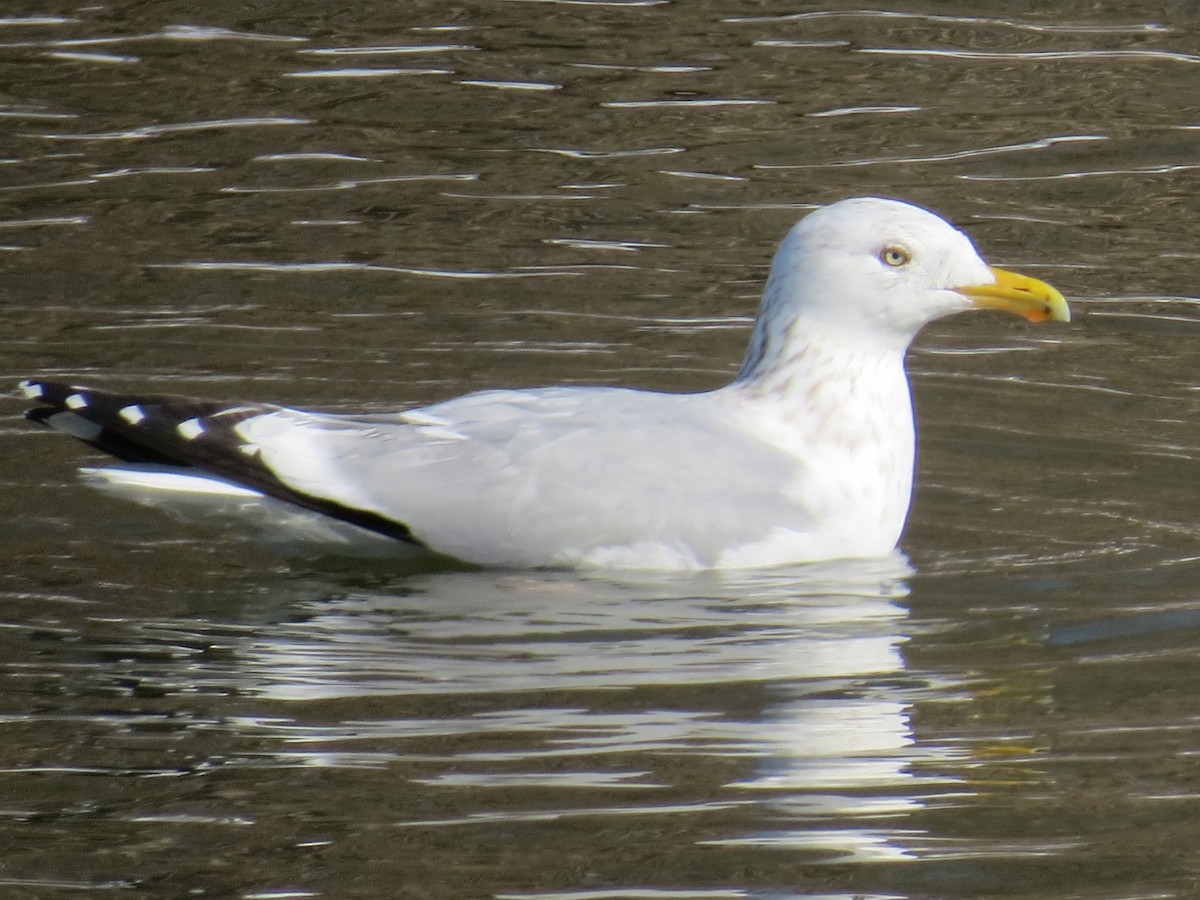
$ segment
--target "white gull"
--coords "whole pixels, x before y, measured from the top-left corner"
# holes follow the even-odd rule
[[[567,387],[485,391],[392,415],[342,416],[256,403],[222,403],[152,394],[122,394],[37,379],[21,383],[25,396],[42,404],[29,415],[125,460],[126,466],[84,469],[92,483],[145,502],[188,509],[212,507],[250,517],[270,511],[270,527],[331,541],[355,535],[403,553],[428,553],[483,566],[675,569],[749,568],[828,559],[885,556],[897,546],[910,504],[914,466],[914,419],[903,358],[918,329],[938,317],[975,308],[1008,310],[1034,321],[1070,319],[1063,295],[1045,283],[986,265],[965,235],[929,211],[894,200],[856,197],[808,214],[784,239],[775,257],[747,354],[735,381],[709,393],[674,394],[608,387]]]

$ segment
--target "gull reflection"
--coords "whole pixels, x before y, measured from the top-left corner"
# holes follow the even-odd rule
[[[913,704],[926,685],[905,670],[907,564],[898,556],[883,562],[828,564],[767,573],[605,577],[546,573],[447,572],[408,577],[372,586],[326,584],[322,599],[287,603],[304,614],[248,641],[238,650],[237,691],[296,706],[296,718],[242,719],[237,726],[248,734],[273,736],[286,744],[287,765],[374,765],[401,770],[408,785],[457,797],[452,816],[408,815],[395,824],[407,828],[449,828],[501,821],[516,824],[576,818],[689,815],[704,823],[695,844],[798,849],[817,862],[912,859],[923,833],[912,820],[938,781],[913,769],[924,753],[910,724]],[[303,723],[304,703],[334,703],[349,714],[334,724]],[[490,797],[526,791],[534,808],[491,805]]]

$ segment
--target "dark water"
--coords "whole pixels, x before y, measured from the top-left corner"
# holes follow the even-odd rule
[[[919,489],[904,547],[914,568],[833,565],[755,575],[643,578],[507,573],[400,574],[383,569],[279,560],[218,532],[195,531],[81,490],[73,473],[86,451],[24,424],[15,399],[0,412],[0,894],[6,897],[341,897],[717,900],[738,898],[1193,897],[1200,882],[1200,607],[1197,603],[1197,310],[1200,12],[1185,3],[923,4],[875,8],[723,2],[32,3],[10,0],[0,15],[0,377],[56,373],[101,384],[352,409],[384,409],[486,386],[598,382],[686,390],[714,387],[736,371],[773,244],[809,206],[867,192],[923,202],[965,226],[993,262],[1041,275],[1068,293],[1077,321],[1041,328],[999,316],[956,317],[929,329],[911,355],[922,433]]]

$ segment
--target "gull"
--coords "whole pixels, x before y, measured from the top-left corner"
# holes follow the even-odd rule
[[[746,356],[734,381],[719,389],[695,393],[667,393],[625,388],[565,386],[485,391],[390,414],[338,415],[260,403],[207,401],[152,393],[125,394],[34,378],[20,383],[25,397],[40,404],[28,417],[68,433],[125,462],[121,466],[82,469],[90,484],[142,502],[188,511],[205,508],[265,523],[266,530],[336,543],[360,539],[401,555],[420,554],[484,567],[688,570],[757,568],[835,559],[883,557],[893,553],[901,537],[913,490],[916,430],[905,362],[907,348],[922,326],[943,316],[972,309],[1002,309],[1036,322],[1071,319],[1064,296],[1042,281],[987,265],[966,235],[928,210],[896,200],[866,197],[843,200],[809,213],[785,236],[774,258]]]

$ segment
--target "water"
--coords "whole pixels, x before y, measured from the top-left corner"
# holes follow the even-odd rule
[[[0,16],[0,375],[59,374],[123,389],[158,382],[174,392],[377,410],[497,385],[598,382],[695,391],[720,384],[736,371],[773,245],[804,209],[845,196],[875,192],[920,201],[967,227],[991,261],[1047,278],[1070,297],[1077,320],[1064,328],[983,315],[946,320],[925,332],[910,358],[922,432],[918,491],[904,548],[910,560],[757,574],[622,578],[535,573],[423,573],[278,559],[220,532],[191,530],[80,490],[73,473],[86,451],[25,424],[14,400],[0,425],[0,885],[9,897],[728,898],[1193,897],[1197,888],[1200,715],[1196,636],[1196,195],[1198,16],[1187,4],[920,5],[876,8],[711,2],[230,3],[85,6],[15,1]]]

